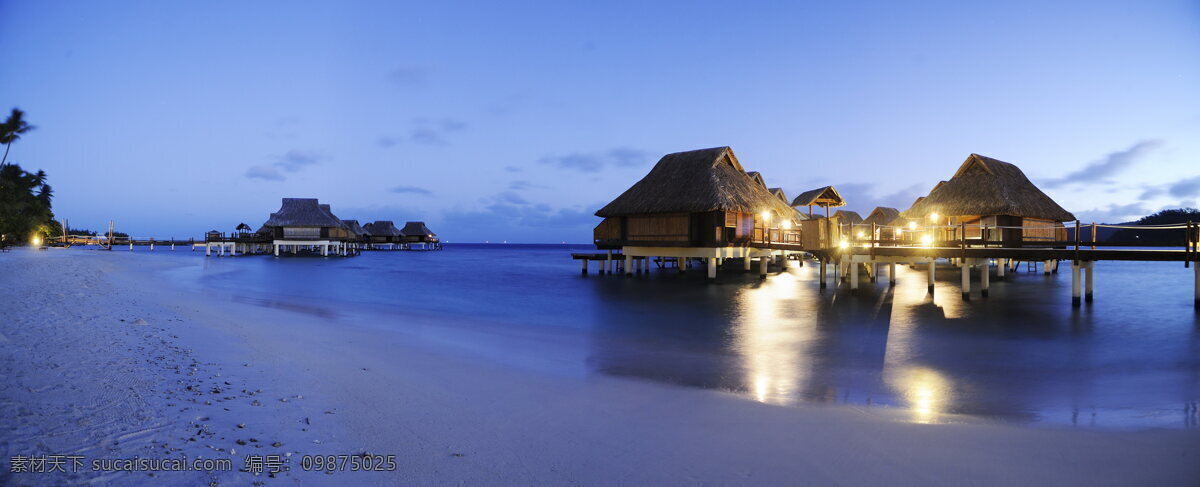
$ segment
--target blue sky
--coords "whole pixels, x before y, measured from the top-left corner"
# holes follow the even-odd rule
[[[258,226],[284,197],[320,197],[342,218],[424,220],[448,241],[587,242],[598,219],[591,214],[636,181],[666,152],[730,145],[745,165],[790,194],[833,183],[863,215],[879,203],[904,208],[974,152],[1016,163],[1052,197],[1085,221],[1121,221],[1166,207],[1196,206],[1200,190],[1200,8],[1198,2],[829,2],[815,3],[765,2],[41,2],[0,0],[0,108],[21,107],[37,129],[13,147],[9,160],[47,172],[56,191],[55,211],[76,226],[99,228],[115,218],[119,229],[143,236],[197,236],[209,229],[230,230],[241,221]]]

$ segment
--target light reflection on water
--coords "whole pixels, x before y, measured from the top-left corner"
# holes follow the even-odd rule
[[[583,373],[627,377],[727,391],[769,404],[842,403],[891,407],[917,422],[940,422],[966,415],[1009,421],[1110,426],[1194,427],[1200,398],[1200,323],[1192,306],[1192,272],[1175,263],[1098,263],[1096,301],[1077,310],[1070,307],[1070,273],[1018,272],[1007,281],[992,280],[990,298],[961,301],[956,269],[940,268],[935,295],[927,295],[924,268],[898,267],[898,286],[863,281],[858,296],[837,288],[819,291],[812,263],[759,280],[756,272],[744,273],[736,260],[721,270],[717,283],[707,283],[699,268],[681,276],[673,270],[654,269],[649,277],[579,276],[578,263],[568,258],[569,246],[449,246],[442,252],[377,252],[350,259],[290,258],[203,259],[192,270],[203,288],[240,295],[244,301],[288,309],[288,302],[336,310],[340,314],[369,309],[399,318],[374,321],[382,327],[403,330],[419,328],[498,359],[560,373],[567,362]]]

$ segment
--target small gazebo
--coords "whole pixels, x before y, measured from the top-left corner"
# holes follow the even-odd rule
[[[827,219],[830,215],[829,208],[846,206],[846,202],[833,186],[826,186],[801,193],[791,203],[791,207],[808,207],[808,215],[812,218],[812,206],[824,207]]]

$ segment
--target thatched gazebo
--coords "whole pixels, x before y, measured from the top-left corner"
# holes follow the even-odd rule
[[[812,218],[812,206],[825,207],[826,217],[829,218],[829,207],[841,207],[846,205],[845,201],[833,186],[826,186],[801,193],[791,203],[791,207],[808,207],[808,215]]]
[[[983,239],[994,242],[1002,242],[1007,246],[1016,246],[1041,241],[1060,241],[1066,239],[1066,232],[1062,222],[1074,220],[1074,215],[1064,209],[1032,183],[1016,165],[977,154],[970,154],[951,179],[937,185],[925,198],[918,201],[900,215],[937,229],[933,235],[936,240],[952,240],[963,238],[959,229],[966,224],[966,239]],[[980,226],[993,228],[985,233]],[[1000,231],[993,231],[997,227],[1007,227]]]
[[[645,177],[594,214],[605,219],[594,229],[594,241],[600,249],[623,249],[627,259],[626,273],[632,273],[632,256],[657,256],[709,258],[709,277],[715,277],[716,259],[729,257],[744,258],[747,268],[751,257],[769,258],[772,251],[749,248],[751,243],[780,242],[782,229],[790,229],[795,223],[795,211],[760,183],[761,177],[746,174],[730,147],[717,147],[664,155]]]

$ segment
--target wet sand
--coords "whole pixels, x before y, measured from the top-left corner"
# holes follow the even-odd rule
[[[126,255],[76,250],[16,251],[0,256],[0,275],[7,292],[0,304],[0,371],[5,376],[0,391],[0,440],[6,459],[13,455],[74,454],[105,458],[182,456],[232,458],[235,472],[138,473],[12,474],[4,467],[0,480],[7,485],[98,482],[117,484],[335,484],[456,483],[517,484],[576,483],[588,485],[629,484],[960,485],[1193,485],[1200,476],[1200,435],[1191,430],[1150,429],[1119,431],[1061,427],[1033,428],[963,418],[944,424],[912,424],[887,410],[840,406],[776,407],[733,394],[602,375],[549,374],[501,363],[413,333],[385,331],[356,317],[267,305],[179,289],[155,276],[171,263]],[[248,452],[290,454],[396,454],[395,472],[302,473],[297,464],[277,478],[237,471]],[[435,325],[417,315],[404,318],[406,330]]]

